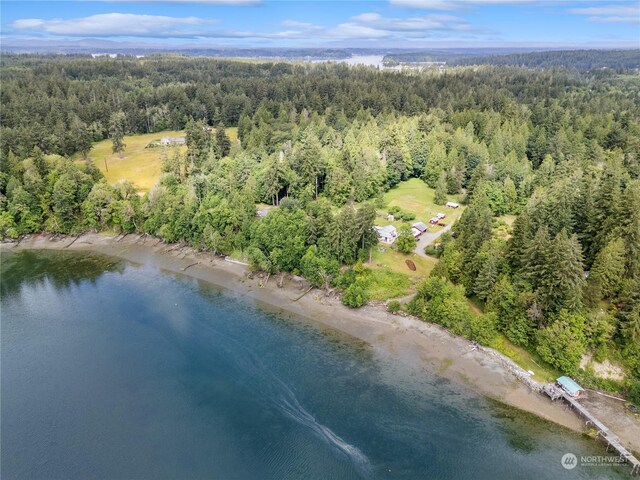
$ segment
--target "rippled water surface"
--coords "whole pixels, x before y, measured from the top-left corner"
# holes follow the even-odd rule
[[[104,256],[67,252],[37,252],[3,253],[1,285],[1,478],[144,479],[345,479],[368,478],[411,479],[489,479],[628,478],[628,471],[620,467],[562,469],[559,458],[566,452],[588,455],[605,455],[600,444],[516,411],[496,405],[454,383],[377,355],[370,347],[339,333],[263,311],[249,300],[230,296],[200,282]]]

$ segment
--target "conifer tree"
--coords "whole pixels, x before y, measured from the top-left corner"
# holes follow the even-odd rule
[[[552,243],[550,253],[547,257],[549,263],[546,269],[548,274],[541,279],[540,291],[542,295],[543,305],[547,310],[556,312],[563,308],[569,311],[575,311],[581,308],[582,304],[583,266],[583,260],[581,247],[575,235],[569,237],[564,228],[556,237]]]
[[[229,138],[226,134],[224,125],[221,123],[216,127],[215,138],[214,152],[217,158],[222,158],[228,155],[230,151],[231,147],[231,142]]]
[[[523,213],[516,218],[513,224],[511,237],[507,244],[507,252],[506,254],[509,265],[513,272],[517,272],[524,266],[526,259],[526,255],[525,253],[532,236],[531,229],[532,226],[529,217],[527,213]]]
[[[112,152],[117,153],[121,156],[125,149],[126,145],[123,140],[125,132],[125,127],[126,117],[123,111],[119,111],[112,114],[110,118],[109,132],[112,140]]]
[[[523,267],[524,276],[530,283],[534,291],[541,287],[543,283],[549,276],[550,256],[552,243],[546,226],[539,227],[524,253],[525,261]]]
[[[434,203],[437,205],[444,205],[447,201],[447,179],[446,172],[442,171],[439,179],[436,186],[434,198]]]
[[[498,257],[490,252],[483,263],[475,280],[474,287],[474,291],[480,300],[486,300],[491,292],[498,277]]]
[[[621,207],[620,229],[625,242],[627,273],[629,277],[634,278],[640,277],[640,180],[634,180],[628,184],[623,196],[622,209]]]
[[[186,130],[186,136],[188,168],[185,168],[189,174],[198,172],[203,164],[209,157],[211,149],[211,134],[208,127],[204,121],[195,121],[191,120],[187,125]]]
[[[625,271],[625,244],[623,239],[618,238],[611,241],[598,253],[591,269],[588,281],[590,287],[591,293],[598,297],[593,300],[597,301],[603,298],[612,298],[619,292]]]

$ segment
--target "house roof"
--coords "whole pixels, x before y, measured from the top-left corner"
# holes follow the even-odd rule
[[[397,232],[395,227],[391,225],[388,225],[383,227],[381,226],[376,226],[374,227],[377,231],[379,235],[384,236],[391,236],[396,234]]]
[[[556,382],[571,394],[573,395],[577,394],[581,391],[585,390],[571,378],[566,376],[562,376],[557,379]]]
[[[413,224],[412,227],[417,229],[421,232],[427,231],[428,227],[425,223],[421,222],[417,222]]]

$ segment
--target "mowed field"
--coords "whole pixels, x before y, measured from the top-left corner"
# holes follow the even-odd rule
[[[163,137],[179,137],[185,135],[183,131],[166,131],[147,134],[125,136],[124,141],[126,147],[122,158],[117,154],[112,154],[112,143],[110,139],[104,140],[95,144],[90,152],[89,157],[105,176],[108,182],[112,184],[124,179],[130,180],[141,193],[147,192],[155,185],[161,174],[161,156],[162,148],[146,148],[148,144],[154,140],[159,140]],[[232,141],[237,140],[237,128],[231,127],[226,129],[227,134]],[[186,147],[180,147],[182,153],[186,153]],[[169,147],[169,154],[174,147]]]
[[[454,223],[461,215],[464,208],[463,206],[457,209],[453,209],[438,205],[434,203],[435,190],[428,187],[426,183],[417,178],[413,178],[399,184],[396,188],[390,190],[383,196],[386,207],[380,210],[385,212],[394,206],[400,207],[402,211],[415,214],[416,219],[408,223],[422,222],[428,225],[430,232],[437,232],[444,227],[433,226],[427,222],[438,213],[444,213],[447,217],[442,221],[446,224]],[[446,200],[460,203],[461,199],[459,195],[448,195]],[[400,221],[388,222],[382,224],[391,224],[399,228],[404,222]]]

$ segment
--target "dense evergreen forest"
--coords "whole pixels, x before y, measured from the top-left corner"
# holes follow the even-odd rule
[[[574,69],[584,73],[599,69],[611,69],[621,72],[640,69],[640,50],[566,50],[564,51],[554,51],[534,52],[481,54],[455,53],[443,51],[404,53],[398,53],[386,55],[383,60],[385,65],[392,66],[404,63],[445,62],[451,66],[488,65],[503,66],[513,66],[531,68],[560,69]]]
[[[362,282],[370,249],[378,242],[373,226],[383,193],[410,178],[420,178],[442,195],[463,195],[467,206],[459,222],[431,253],[441,260],[406,308],[411,313],[489,345],[499,332],[516,344],[536,353],[547,363],[590,384],[622,391],[640,403],[640,80],[636,74],[620,75],[612,71],[581,75],[574,70],[539,70],[494,66],[454,68],[444,73],[401,74],[339,65],[242,62],[180,57],[115,58],[4,56],[1,67],[2,137],[0,171],[0,233],[6,238],[43,230],[71,234],[90,229],[144,232],[223,254],[242,252],[256,268],[272,273],[284,271],[302,274],[315,286],[342,290],[344,303],[356,307],[367,301]],[[114,151],[126,153],[123,135],[167,130],[186,129],[187,154],[169,148],[163,156],[163,177],[149,195],[139,196],[131,183],[107,184],[94,164],[82,160],[96,140],[112,138]],[[623,365],[629,374],[625,382],[603,381],[578,366],[585,352]],[[511,233],[502,236],[496,227],[506,214],[515,217]],[[484,306],[484,314],[472,316],[465,297],[472,297]],[[224,126],[238,126],[239,142],[230,142]],[[255,215],[258,202],[273,206],[263,219]]]

